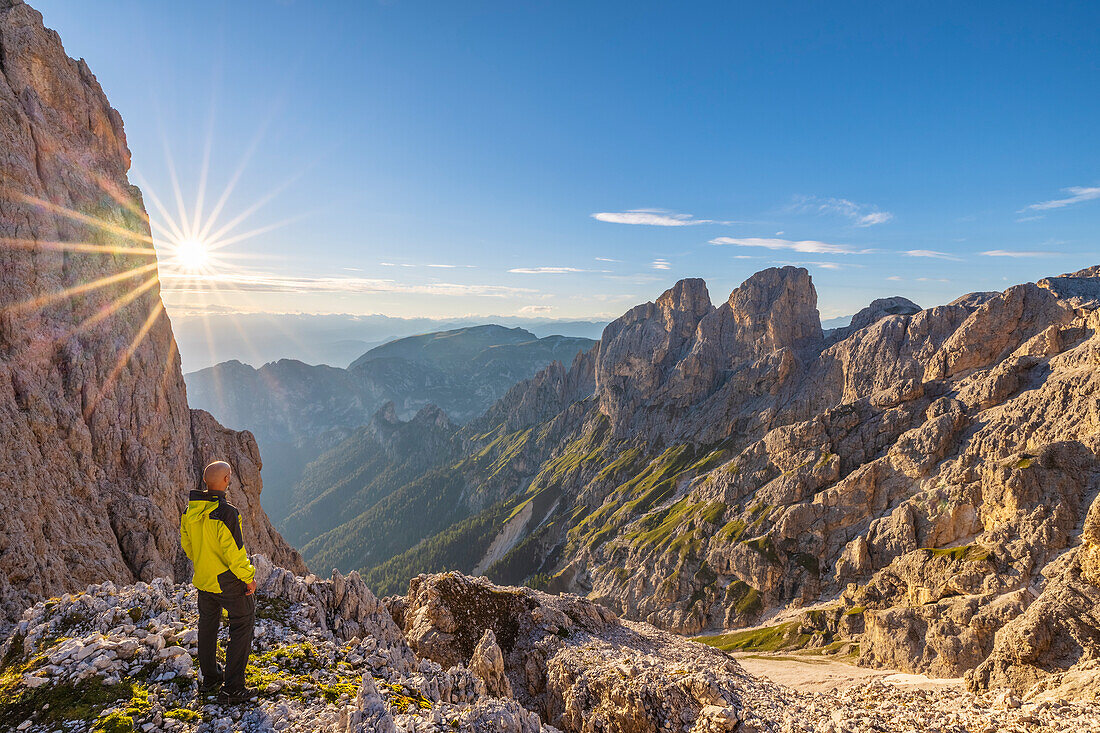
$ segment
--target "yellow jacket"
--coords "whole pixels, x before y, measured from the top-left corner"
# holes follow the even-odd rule
[[[226,501],[224,492],[190,491],[188,507],[181,519],[181,543],[185,553],[194,565],[193,584],[200,590],[216,593],[244,593],[246,584],[253,580],[255,572],[244,546],[239,511]]]

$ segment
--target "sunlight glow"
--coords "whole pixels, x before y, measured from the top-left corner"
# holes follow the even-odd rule
[[[20,191],[0,181],[0,200],[12,200],[87,226],[79,241],[0,237],[1,249],[60,253],[78,263],[85,258],[115,258],[108,265],[73,271],[88,273],[72,281],[0,306],[0,316],[23,318],[47,307],[79,298],[92,307],[91,313],[81,308],[82,321],[51,333],[48,338],[32,340],[24,347],[28,350],[50,350],[76,336],[89,332],[128,308],[148,308],[147,315],[101,385],[84,406],[84,417],[89,420],[102,400],[110,400],[119,377],[165,312],[160,292],[173,292],[204,300],[211,299],[223,307],[220,286],[237,278],[256,278],[253,273],[233,263],[250,255],[229,252],[230,246],[278,229],[301,217],[258,223],[243,232],[241,226],[298,177],[294,176],[234,214],[225,213],[229,197],[255,145],[251,147],[208,214],[205,210],[211,141],[207,140],[199,184],[192,207],[187,207],[167,142],[165,150],[175,212],[169,210],[153,188],[143,181],[144,195],[159,216],[151,218],[129,191],[95,172],[83,171],[136,222],[107,211],[103,216],[78,210]],[[178,373],[178,349],[170,338],[160,381],[162,387]],[[158,292],[157,287],[165,283],[169,286]],[[223,212],[227,221],[218,221]],[[60,256],[51,265],[62,262]]]
[[[192,238],[183,240],[176,244],[171,255],[175,264],[184,271],[194,273],[202,272],[211,262],[210,249],[208,244],[201,240]]]

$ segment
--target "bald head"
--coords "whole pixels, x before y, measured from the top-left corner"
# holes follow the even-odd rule
[[[231,467],[227,462],[221,461],[216,461],[207,465],[203,472],[203,482],[207,491],[216,491],[225,492],[229,485],[231,476]]]

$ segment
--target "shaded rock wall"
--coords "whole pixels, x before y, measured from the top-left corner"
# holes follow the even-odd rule
[[[125,177],[131,161],[121,121],[85,63],[67,58],[57,33],[43,27],[40,14],[23,3],[7,0],[0,3],[0,228],[0,447],[0,614],[10,618],[31,600],[106,580],[127,583],[181,571],[178,523],[189,490],[197,485],[196,466],[203,458],[229,451],[239,477],[229,496],[241,507],[252,546],[299,570],[303,564],[272,529],[259,506],[259,457],[241,439],[190,413],[171,327],[160,300],[156,261],[140,193]]]

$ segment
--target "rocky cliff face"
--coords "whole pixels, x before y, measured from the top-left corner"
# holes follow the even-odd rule
[[[806,269],[784,266],[759,272],[731,293],[727,302],[714,309],[704,282],[698,279],[682,280],[652,303],[638,306],[607,326],[600,343],[595,378],[601,412],[609,417],[617,436],[643,436],[651,442],[683,437],[705,441],[720,437],[722,428],[707,427],[710,417],[697,409],[721,385],[743,385],[746,379],[758,383],[757,373],[777,388],[800,359],[820,348],[824,339],[816,306],[817,296]]]
[[[205,414],[189,411],[171,328],[160,301],[156,264],[140,192],[126,181],[130,159],[120,118],[85,63],[67,58],[57,34],[43,27],[40,14],[20,1],[0,1],[0,128],[5,153],[0,159],[0,262],[3,281],[0,296],[0,484],[0,610],[9,618],[33,599],[108,579],[124,583],[182,572],[177,523],[189,490],[197,485],[196,467],[208,457],[227,455],[237,474],[229,495],[242,509],[248,543],[290,567],[304,569],[299,558],[273,531],[259,506],[259,457],[250,435],[224,431]]]
[[[583,383],[584,362],[563,374],[551,370],[517,387],[480,421],[473,445],[496,473],[510,469],[517,492],[495,494],[496,504],[425,545],[432,553],[408,551],[400,568],[430,570],[441,554],[477,556],[489,578],[581,593],[624,615],[685,634],[787,620],[798,644],[857,644],[862,663],[956,677],[979,666],[973,685],[1028,684],[1094,663],[1096,619],[1072,598],[1091,597],[1085,514],[1100,488],[1100,388],[1099,278],[1093,268],[994,293],[976,293],[928,310],[897,297],[875,301],[847,328],[825,335],[819,329],[813,285],[804,269],[782,268],[757,273],[714,309],[702,281],[687,280],[608,325],[593,362],[594,394],[561,391],[557,384]],[[1071,644],[1048,643],[1034,629],[1061,612]],[[551,395],[556,415],[526,409],[539,395]],[[489,474],[473,470],[462,478],[469,491]],[[1030,659],[1027,674],[1016,672],[1015,658]]]
[[[867,621],[861,637],[863,662],[948,676],[959,675],[983,662],[997,643],[1010,656],[1012,645],[998,640],[1027,628],[1023,612],[1037,595],[1073,618],[1077,648],[1094,651],[1095,618],[1067,606],[1067,587],[1083,581],[1079,563],[1091,556],[1082,548],[1061,565],[1043,568],[1081,540],[1081,522],[1100,485],[1100,447],[1096,433],[1100,388],[1096,366],[1099,280],[1088,270],[924,311],[880,314],[827,346],[795,318],[785,320],[788,335],[729,370],[726,384],[692,393],[690,409],[676,427],[650,426],[648,430],[716,445],[715,468],[700,472],[680,463],[670,470],[672,481],[644,511],[615,521],[611,538],[597,534],[615,515],[601,517],[581,539],[570,574],[579,585],[619,610],[680,631],[736,626],[764,618],[770,609],[824,603],[854,609]],[[666,383],[649,388],[659,401],[679,374],[672,370]],[[1005,674],[990,661],[974,684]],[[1095,651],[1063,652],[1060,656],[1087,662]],[[1040,644],[1025,656],[1058,656]],[[1036,666],[1063,670],[1067,664],[1050,660]],[[718,353],[739,353],[729,345]]]

